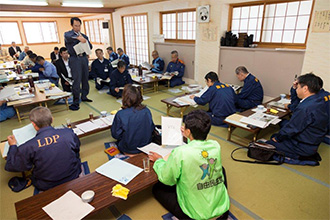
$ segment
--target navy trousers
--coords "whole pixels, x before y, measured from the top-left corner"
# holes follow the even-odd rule
[[[72,77],[74,81],[72,86],[73,100],[73,104],[79,106],[80,92],[81,94],[81,99],[86,99],[89,92],[89,86],[88,79],[89,75],[88,64],[88,60],[86,56],[71,56],[69,60],[69,65],[71,69],[71,71]]]

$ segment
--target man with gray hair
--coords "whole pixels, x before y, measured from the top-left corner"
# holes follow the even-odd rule
[[[250,73],[248,71],[245,66],[238,66],[235,71],[236,75],[239,80],[244,82],[244,85],[241,91],[237,96],[236,106],[239,110],[243,111],[254,107],[260,104],[262,104],[263,98],[263,89],[261,84],[259,80],[254,76]]]
[[[170,81],[170,87],[172,87],[184,84],[185,83],[182,79],[184,74],[185,66],[184,62],[178,58],[178,52],[175,50],[174,49],[171,53],[171,60],[168,65],[166,71],[166,72],[171,73],[172,73],[172,77]],[[175,73],[177,74],[174,74]]]
[[[24,49],[24,51],[19,54],[18,60],[20,61],[24,60],[24,59],[27,55],[27,51],[29,51],[29,46],[25,46]]]
[[[34,128],[37,132],[35,137],[23,144],[17,147],[17,142],[13,134],[7,137],[10,146],[7,156],[7,161],[5,166],[5,170],[13,172],[21,172],[33,169],[31,179],[34,186],[39,190],[46,190],[79,177],[81,170],[81,163],[79,155],[80,145],[79,139],[72,129],[66,128],[60,129],[56,129],[51,126],[53,119],[52,115],[49,109],[45,107],[37,107],[31,110],[29,118]]]

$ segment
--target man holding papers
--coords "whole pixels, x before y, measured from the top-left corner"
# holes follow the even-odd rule
[[[5,170],[13,172],[21,172],[33,169],[31,179],[34,186],[38,189],[44,191],[51,188],[79,177],[81,170],[81,163],[79,155],[80,145],[79,139],[71,129],[66,128],[60,129],[56,129],[51,126],[53,119],[50,110],[44,107],[35,107],[30,113],[29,117],[34,128],[37,132],[36,136],[18,147],[15,137],[12,135],[7,138],[10,146],[7,156],[7,161],[5,166]]]
[[[170,87],[172,87],[184,84],[185,83],[182,79],[182,78],[184,74],[185,66],[183,61],[178,58],[178,52],[175,50],[171,52],[171,60],[168,65],[166,71],[167,73],[171,73],[172,75],[172,77],[170,81]],[[173,74],[176,73],[178,74]]]
[[[125,153],[134,154],[142,152],[136,148],[142,147],[150,143],[152,139],[152,134],[155,126],[153,122],[151,112],[146,106],[142,104],[143,99],[141,93],[137,87],[136,87],[129,84],[125,86],[123,93],[122,109],[116,113],[111,129],[112,137],[117,139],[117,144],[118,148],[121,152]]]
[[[91,50],[92,46],[88,39],[88,37],[80,32],[81,26],[81,21],[78,17],[73,17],[70,22],[73,29],[67,32],[65,32],[64,37],[65,41],[65,45],[68,50],[70,57],[69,63],[72,75],[73,81],[72,89],[73,97],[73,103],[69,108],[74,111],[79,110],[80,91],[81,93],[81,100],[87,102],[92,102],[92,100],[88,99],[87,96],[89,92],[89,87],[88,78],[89,74],[87,54],[85,52],[77,54],[75,50],[74,51],[74,46],[80,43],[88,43]],[[82,87],[79,85],[82,84]]]
[[[151,71],[154,73],[163,73],[164,67],[165,63],[164,65],[164,60],[161,58],[160,58],[157,50],[154,50],[152,53],[153,60],[152,62],[151,69],[152,67]]]
[[[284,152],[286,156],[295,159],[307,160],[301,158],[311,157],[316,158],[320,156],[317,153],[318,148],[327,133],[327,128],[329,123],[329,119],[326,111],[326,107],[324,103],[324,100],[319,98],[317,93],[320,91],[321,87],[320,82],[318,77],[311,73],[298,76],[296,92],[299,99],[301,99],[300,103],[296,107],[290,120],[280,129],[279,133],[273,135],[271,139],[267,143],[274,145],[277,151]]]
[[[7,90],[6,92],[1,85],[0,87],[0,96],[4,98],[1,98],[0,101],[0,122],[4,121],[13,117],[16,113],[13,107],[11,106],[7,106],[6,102],[7,102],[5,98],[6,98],[12,94],[10,94],[6,95]]]
[[[73,80],[72,81],[72,77],[71,70],[69,64],[69,55],[67,49],[68,48],[62,47],[60,49],[60,58],[54,62],[57,70],[57,73],[61,79],[61,83],[63,90],[63,91],[70,92],[71,92],[71,88]]]
[[[232,87],[227,84],[222,84],[224,83],[219,82],[218,75],[214,72],[209,72],[205,77],[206,83],[209,88],[201,97],[197,97],[193,95],[190,96],[197,104],[202,105],[209,103],[209,111],[207,112],[211,118],[212,125],[220,126],[225,124],[223,121],[226,117],[236,112],[235,103],[235,99],[236,95]]]
[[[240,66],[235,69],[236,75],[239,80],[244,82],[244,85],[241,91],[237,96],[236,104],[238,109],[239,109],[243,111],[254,107],[258,105],[262,104],[263,96],[263,89],[261,84],[259,80],[254,76],[250,73],[248,71],[245,66]]]
[[[91,78],[95,79],[95,86],[97,90],[99,90],[106,86],[109,88],[110,75],[113,70],[112,66],[108,59],[105,59],[103,56],[103,50],[99,48],[95,50],[95,53],[97,57],[92,63],[91,67],[91,71],[90,74]],[[108,80],[107,82],[105,81]]]
[[[189,113],[186,118],[182,130],[183,135],[188,138],[188,144],[175,148],[166,161],[158,154],[151,152],[149,158],[155,162],[153,168],[157,174],[160,182],[154,185],[153,189],[153,193],[156,199],[170,212],[179,219],[210,219],[216,217],[220,217],[220,219],[227,219],[230,202],[226,187],[226,179],[220,155],[221,152],[219,144],[215,141],[206,139],[211,127],[211,119],[204,111],[196,110]]]
[[[118,59],[118,54],[114,52],[112,47],[108,47],[107,50],[107,51],[109,55],[109,61],[111,62]]]
[[[131,76],[128,72],[126,68],[126,65],[124,61],[119,61],[117,65],[117,69],[112,72],[110,76],[110,91],[107,93],[117,98],[120,98],[122,95],[122,91],[124,91],[120,88],[123,87],[127,84],[132,84],[132,80]]]

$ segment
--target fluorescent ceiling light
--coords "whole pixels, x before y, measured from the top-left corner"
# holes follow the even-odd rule
[[[0,0],[0,4],[13,5],[25,5],[42,6],[47,6],[48,4],[48,2],[44,1],[32,1],[16,0],[11,1],[5,0]]]
[[[103,6],[103,4],[101,3],[86,3],[70,2],[63,2],[62,5],[64,7],[83,7],[98,8],[102,8]]]

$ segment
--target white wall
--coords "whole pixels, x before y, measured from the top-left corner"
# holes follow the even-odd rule
[[[330,91],[330,32],[318,33],[312,32],[312,28],[310,28],[305,57],[302,70],[302,74],[309,72],[313,72],[322,78],[324,82],[324,86],[325,90]],[[326,10],[330,10],[330,0],[316,0],[314,7],[314,14],[315,10],[320,11]],[[314,16],[311,23],[313,25]]]

